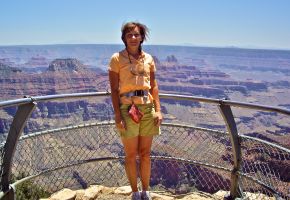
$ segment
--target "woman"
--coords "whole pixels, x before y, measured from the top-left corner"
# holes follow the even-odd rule
[[[109,77],[111,89],[111,94],[113,106],[115,114],[115,120],[116,126],[120,134],[125,153],[125,169],[132,191],[132,199],[151,199],[148,189],[149,185],[151,169],[150,153],[153,136],[160,134],[160,125],[162,121],[162,117],[159,100],[157,83],[155,79],[155,73],[156,69],[152,56],[142,51],[142,43],[147,39],[148,29],[145,25],[135,22],[130,22],[123,25],[122,30],[122,40],[125,45],[125,49],[113,55],[110,62],[109,71]],[[129,116],[128,111],[133,104],[144,114],[140,122],[136,122]],[[142,185],[142,192],[139,192],[137,186],[137,170],[136,157],[139,156],[140,162],[140,177]]]

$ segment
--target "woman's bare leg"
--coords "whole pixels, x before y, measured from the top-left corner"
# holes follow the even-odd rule
[[[140,166],[140,176],[142,185],[142,189],[143,191],[147,191],[149,187],[149,184],[151,172],[151,161],[150,157],[152,141],[153,140],[153,136],[139,136],[139,148]]]
[[[138,191],[137,182],[137,169],[136,158],[138,151],[138,137],[134,137],[132,138],[122,138],[122,142],[124,146],[125,154],[125,168],[127,176],[133,192],[137,192]]]

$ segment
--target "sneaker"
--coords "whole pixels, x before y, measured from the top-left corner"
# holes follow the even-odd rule
[[[150,195],[149,191],[142,191],[141,194],[141,200],[152,200],[152,199]]]
[[[132,192],[132,200],[141,200],[141,197],[140,192]]]

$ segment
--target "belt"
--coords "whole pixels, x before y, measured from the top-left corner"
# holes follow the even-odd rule
[[[136,96],[143,97],[147,97],[149,92],[147,91],[149,90],[135,90],[135,91],[124,93],[120,95],[121,97],[124,96],[129,97]]]

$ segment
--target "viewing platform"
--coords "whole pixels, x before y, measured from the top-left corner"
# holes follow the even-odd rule
[[[224,190],[224,199],[290,199],[290,149],[287,145],[290,137],[290,132],[277,133],[271,129],[271,133],[264,131],[272,127],[266,125],[251,133],[245,131],[244,124],[250,121],[266,120],[272,117],[277,119],[276,123],[285,130],[290,130],[290,110],[279,107],[268,106],[221,99],[217,99],[171,94],[160,94],[162,109],[164,116],[164,121],[161,126],[161,135],[154,138],[151,155],[152,167],[150,186],[152,192],[169,194],[173,197],[192,194],[194,192],[213,194]],[[110,92],[94,92],[30,97],[0,102],[0,109],[1,113],[15,112],[11,125],[0,146],[1,158],[1,188],[0,199],[26,199],[22,195],[27,195],[32,199],[46,198],[63,188],[76,189],[85,189],[93,185],[101,185],[115,188],[129,185],[124,168],[124,151],[113,120],[113,109],[110,102]],[[109,102],[98,107],[99,112],[90,112],[94,114],[89,116],[77,105],[84,104],[85,109],[91,109],[102,102]],[[67,106],[77,100],[76,108],[71,111]],[[34,130],[33,124],[41,124],[38,130]],[[62,108],[55,109],[58,105]]]

